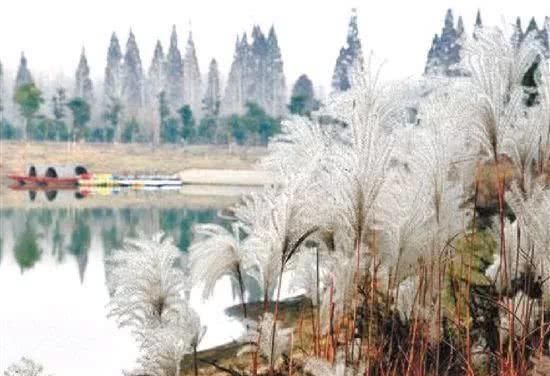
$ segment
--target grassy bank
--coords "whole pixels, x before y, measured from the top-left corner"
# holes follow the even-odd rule
[[[81,163],[94,172],[106,172],[129,173],[142,172],[166,174],[173,174],[188,168],[211,169],[249,169],[265,152],[265,148],[259,147],[252,148],[219,146],[195,145],[188,146],[172,145],[164,145],[153,148],[149,145],[143,144],[96,144],[86,143],[70,146],[66,143],[54,142],[38,142],[26,144],[19,141],[2,141],[0,143],[0,178],[4,180],[7,174],[16,171],[23,171],[28,164],[50,164]]]

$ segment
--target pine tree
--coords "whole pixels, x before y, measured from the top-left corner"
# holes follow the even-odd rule
[[[196,118],[200,117],[202,93],[201,88],[201,76],[194,43],[192,38],[192,34],[190,31],[185,53],[183,71],[184,73],[183,78],[183,95],[184,103],[188,105]]]
[[[226,87],[221,107],[221,111],[224,115],[239,114],[244,111],[245,97],[245,89],[246,69],[249,58],[249,46],[247,40],[246,32],[241,39],[237,38],[235,45],[235,50],[232,64],[230,70]]]
[[[67,99],[65,89],[61,87],[57,88],[53,97],[52,98],[52,112],[56,121],[60,122],[64,121],[65,115],[65,108],[67,103]]]
[[[27,60],[23,52],[21,55],[20,64],[18,68],[17,74],[15,82],[15,92],[19,88],[25,85],[31,84],[35,83],[30,72],[27,65]]]
[[[124,100],[126,109],[126,114],[130,117],[135,117],[143,105],[144,99],[144,81],[142,65],[139,50],[133,33],[130,29],[129,37],[126,46],[126,50],[122,67],[122,96]]]
[[[52,127],[48,130],[49,132],[48,139],[51,139],[59,141],[66,140],[69,138],[68,129],[66,122],[67,99],[66,94],[66,90],[62,87],[55,88],[55,92],[51,99],[51,111],[53,115],[54,119],[52,123]]]
[[[91,116],[89,104],[86,101],[79,97],[74,97],[66,104],[72,113],[73,123],[72,131],[73,135],[75,141],[79,141],[83,138],[85,131],[86,125],[90,120]],[[82,247],[76,245],[73,252],[78,253],[82,251]],[[79,236],[82,236],[82,232],[77,231],[73,237],[73,239],[78,239]],[[83,275],[82,273],[81,279]]]
[[[524,36],[521,23],[521,18],[517,16],[516,22],[514,26],[514,30],[511,39],[513,45],[516,49],[519,48],[524,38]]]
[[[209,143],[216,142],[216,134],[218,126],[221,102],[220,91],[220,76],[216,59],[212,59],[209,65],[209,67],[206,92],[202,101],[203,106],[202,109],[203,117],[199,123],[197,133],[197,139],[201,142],[205,142]]]
[[[347,43],[346,47],[341,48],[334,70],[332,81],[332,89],[337,92],[347,90],[352,86],[351,79],[353,69],[358,69],[362,71],[364,68],[364,61],[363,59],[361,43],[358,30],[356,9],[352,9],[352,15],[348,26]]]
[[[534,36],[534,39],[539,42],[541,47],[545,48],[547,44],[547,37],[546,39],[547,34],[544,27],[542,28],[544,29],[539,30],[535,17],[532,17],[526,29],[524,36],[524,38],[531,34],[535,35]]]
[[[532,17],[529,23],[525,33],[527,35],[533,32],[537,34],[539,33],[539,31],[537,23],[535,18],[533,17]]]
[[[155,48],[154,53],[148,73],[147,96],[147,102],[153,107],[155,107],[158,97],[161,92],[165,90],[166,82],[166,63],[164,54],[162,46],[160,41],[157,41]]]
[[[476,17],[475,26],[479,28],[483,27],[481,16],[479,8],[476,14]]]
[[[93,86],[92,82],[90,78],[90,71],[85,54],[84,48],[83,47],[81,54],[79,63],[76,71],[75,78],[75,85],[74,96],[79,97],[83,99],[89,104],[93,104]]]
[[[111,37],[107,55],[107,64],[105,69],[104,88],[104,97],[106,106],[114,100],[119,100],[121,96],[121,83],[122,61],[122,54],[118,38],[114,32]]]
[[[268,82],[267,89],[267,104],[265,109],[268,114],[274,117],[278,117],[284,115],[286,112],[286,86],[283,65],[282,57],[274,27],[272,26],[270,29],[267,41],[267,62],[266,81]]]
[[[432,44],[428,53],[426,66],[424,74],[439,74],[440,70],[440,62],[438,58],[439,38],[438,34],[435,34],[432,40]]]
[[[456,30],[454,27],[453,14],[451,9],[449,9],[446,15],[444,27],[442,31],[440,40],[442,52],[441,58],[442,62],[446,69],[445,73],[450,76],[454,76],[457,75],[456,69],[452,66],[460,62],[460,46],[458,42],[458,35]]]
[[[454,26],[454,20],[452,10],[448,9],[445,17],[444,26],[441,32],[441,36],[435,35],[432,41],[432,45],[429,51],[425,70],[425,74],[432,75],[459,76],[463,73],[456,67],[460,60],[461,39],[464,39],[464,26],[461,18],[459,18],[456,30]]]
[[[180,116],[182,126],[181,131],[181,135],[183,139],[186,144],[193,142],[196,135],[196,125],[194,116],[192,111],[189,105],[185,105],[177,111]]]
[[[24,120],[24,139],[32,135],[32,121],[39,110],[44,100],[42,96],[42,92],[37,88],[35,84],[31,82],[18,87],[15,91],[14,96],[14,101],[19,107],[20,113]]]
[[[237,38],[233,62],[231,66],[225,93],[222,103],[222,113],[226,115],[244,113],[248,103],[253,103],[273,117],[283,116],[286,112],[286,89],[282,58],[275,31],[272,26],[267,39],[259,26],[255,25],[252,32],[252,43],[248,44],[246,32],[241,39]]]
[[[462,16],[460,16],[458,17],[457,26],[457,37],[460,38],[464,35],[464,30],[465,32]]]
[[[477,39],[477,35],[479,32],[483,27],[483,25],[480,10],[478,9],[475,22],[473,35],[474,39]]]
[[[209,68],[207,86],[206,92],[203,101],[203,108],[204,114],[208,117],[215,117],[219,114],[220,100],[220,80],[218,67],[216,59],[212,59],[210,63]]]
[[[312,111],[318,110],[318,103],[314,95],[313,85],[312,82],[307,75],[303,74],[297,79],[294,85],[292,91],[289,108],[290,113],[295,114],[301,115],[305,115],[309,116]]]
[[[183,103],[183,63],[180,51],[178,47],[176,28],[174,24],[172,31],[169,49],[166,58],[166,92],[167,100],[171,108],[174,110],[178,109]]]
[[[251,58],[248,65],[245,67],[246,71],[245,80],[245,102],[251,102],[255,103],[265,110],[269,105],[269,101],[268,97],[270,93],[270,89],[268,83],[268,45],[265,36],[258,25],[254,25],[251,36],[252,40],[250,47]]]

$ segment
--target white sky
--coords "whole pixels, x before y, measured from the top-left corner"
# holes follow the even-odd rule
[[[153,1],[129,0],[2,0],[0,19],[0,60],[6,69],[12,72],[16,69],[21,51],[25,51],[31,71],[36,76],[46,73],[52,76],[63,74],[73,76],[82,46],[86,48],[93,79],[102,79],[109,39],[112,31],[116,31],[124,48],[129,28],[133,29],[139,45],[144,68],[148,68],[156,39],[160,39],[166,51],[172,24],[177,24],[180,48],[184,48],[191,21],[201,72],[205,74],[211,57],[218,59],[223,80],[227,75],[232,58],[236,33],[251,32],[252,24],[259,24],[266,33],[271,24],[275,25],[282,51],[288,87],[303,72],[307,73],[317,86],[322,85],[328,90],[335,60],[340,48],[345,42],[347,26],[351,7],[358,7],[359,28],[365,54],[372,49],[378,58],[387,61],[384,70],[385,77],[398,78],[421,74],[434,32],[441,31],[446,8],[453,8],[455,17],[463,16],[468,34],[472,31],[476,9],[481,8],[484,24],[500,25],[513,22],[518,15],[522,17],[524,28],[533,14],[541,27],[545,16],[550,14],[550,0],[502,0],[498,1],[464,0],[457,1],[439,0],[331,0],[157,0]]]

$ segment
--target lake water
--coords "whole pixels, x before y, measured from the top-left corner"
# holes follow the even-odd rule
[[[162,195],[156,195],[148,204],[137,207],[114,207],[83,205],[89,198],[82,199],[82,204],[75,201],[66,206],[62,204],[48,205],[49,200],[37,200],[30,195],[27,203],[13,208],[0,208],[0,359],[0,372],[23,356],[31,357],[43,364],[46,372],[59,376],[85,375],[120,375],[123,369],[131,369],[138,355],[137,347],[127,330],[118,328],[113,319],[106,318],[109,290],[105,270],[105,259],[121,245],[124,237],[163,231],[173,237],[181,252],[185,252],[191,240],[191,226],[195,223],[223,222],[217,215],[218,208],[174,206],[174,196],[170,197],[170,205],[164,204]],[[200,348],[207,348],[228,342],[238,337],[242,331],[241,324],[224,314],[224,309],[239,302],[232,292],[231,282],[227,279],[219,282],[211,299],[203,301],[197,288],[191,291],[191,304],[198,312],[207,330]],[[113,206],[118,198],[112,197]],[[19,192],[25,196],[29,192]]]

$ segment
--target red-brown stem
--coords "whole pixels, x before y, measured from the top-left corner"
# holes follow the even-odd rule
[[[316,322],[316,317],[313,302],[311,302],[311,323],[312,327],[313,345],[314,348],[313,351],[315,355],[316,356],[320,355],[319,354],[318,350]]]
[[[294,337],[293,333],[291,333],[290,344],[289,364],[289,371],[288,376],[292,376],[292,365],[293,351],[294,341]]]
[[[356,255],[356,269],[354,277],[354,281],[355,287],[352,300],[353,316],[352,331],[351,336],[352,334],[351,351],[351,356],[352,362],[354,358],[355,346],[355,331],[356,327],[357,295],[357,289],[359,285],[360,248],[361,240],[362,236],[360,230],[357,237],[355,241]],[[359,354],[361,353],[361,349],[359,347]]]
[[[418,314],[414,308],[417,303],[417,299],[421,299],[420,295],[423,287],[423,282],[424,284],[423,278],[420,278],[418,290],[413,305],[412,315],[414,318],[413,322],[412,337],[410,343],[410,347],[409,351],[407,368],[405,376],[409,375],[411,370],[412,364],[414,360],[415,354],[415,350],[414,352],[415,346],[417,329],[418,321]]]
[[[268,300],[269,302],[268,292],[269,288],[266,286],[264,293],[263,303],[263,307],[264,313],[267,313],[268,311]]]
[[[343,313],[344,329],[344,339],[345,337],[344,344],[345,348],[344,349],[345,353],[345,357],[346,363],[349,362],[349,342],[348,344],[349,338],[349,334],[350,330],[349,325],[349,318],[347,317],[347,313],[344,305],[343,309]]]
[[[304,304],[301,304],[300,315],[298,327],[298,331],[300,339],[300,347],[304,348],[303,347],[303,329],[304,311]]]
[[[352,306],[352,310],[353,310],[352,314],[351,333],[351,359],[352,363],[354,361],[355,343],[355,333],[357,316],[356,315],[357,308],[356,303],[357,302],[353,301]]]
[[[240,293],[240,296],[243,313],[244,318],[247,319],[247,307],[245,299],[245,293],[244,282],[242,276],[241,269],[239,265],[238,264],[236,268],[237,270],[237,274]]]
[[[329,315],[329,320],[330,330],[329,334],[330,336],[331,342],[334,346],[334,339],[335,341],[334,334],[334,322],[333,324],[334,316],[334,304],[333,300],[334,288],[334,280],[331,280],[330,296],[330,300],[329,309],[330,310]],[[329,342],[327,338],[327,345],[328,343]]]
[[[258,338],[258,342],[256,346],[256,352],[255,350],[253,354],[252,367],[252,374],[253,376],[257,376],[258,364],[258,357],[259,345],[261,338],[262,333],[260,330]]]
[[[277,292],[274,311],[273,317],[273,321],[271,337],[271,348],[270,361],[269,376],[273,376],[274,372],[274,358],[273,360],[274,354],[275,341],[276,329],[276,323],[278,318],[279,306],[280,295],[282,283],[282,279],[284,268],[284,262],[281,267],[279,278],[279,282],[277,288]]]

